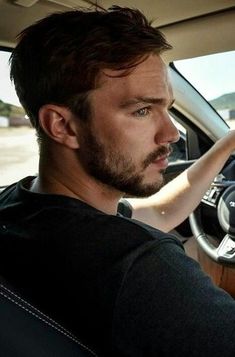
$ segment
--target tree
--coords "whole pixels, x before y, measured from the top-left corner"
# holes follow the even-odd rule
[[[3,102],[4,101],[0,100],[0,116],[9,117],[11,112],[11,105]]]

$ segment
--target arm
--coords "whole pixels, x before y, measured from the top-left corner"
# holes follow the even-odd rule
[[[200,202],[204,194],[209,187],[214,178],[221,170],[226,161],[235,149],[235,130],[232,130],[225,136],[215,143],[210,150],[199,159],[190,167],[166,185],[158,192],[149,198],[143,199],[128,199],[133,208],[133,218],[137,219],[156,227],[163,231],[168,232],[181,223],[197,206]]]
[[[157,239],[156,243],[146,249],[144,254],[139,255],[128,269],[117,296],[113,318],[113,335],[116,346],[121,350],[119,355],[128,351],[128,356],[135,356],[154,357],[159,356],[222,357],[235,357],[235,304],[234,299],[222,290],[216,287],[207,275],[203,273],[198,264],[190,258],[186,256],[181,247],[177,246],[169,241],[164,244]],[[163,240],[167,241],[167,235]]]

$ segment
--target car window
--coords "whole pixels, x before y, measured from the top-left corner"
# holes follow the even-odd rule
[[[0,187],[3,186],[8,185],[28,175],[34,175],[37,173],[38,161],[38,147],[35,135],[35,131],[31,128],[30,122],[21,106],[15,93],[14,87],[11,83],[9,77],[9,67],[8,63],[10,55],[10,52],[0,51],[0,76],[1,80],[0,85],[0,149],[1,153],[0,158]]]
[[[235,128],[235,55],[235,51],[230,51],[228,52],[220,53],[182,60],[174,62],[175,67],[200,93],[214,108],[226,122],[230,128]]]

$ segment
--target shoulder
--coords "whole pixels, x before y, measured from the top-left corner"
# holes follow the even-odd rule
[[[95,217],[94,223],[98,229],[102,229],[103,232],[109,234],[112,232],[113,236],[122,236],[126,240],[135,238],[135,241],[141,243],[151,242],[155,243],[165,243],[170,242],[174,244],[178,245],[182,247],[181,242],[174,236],[168,233],[165,233],[157,229],[137,220],[120,216],[102,215],[102,214]]]

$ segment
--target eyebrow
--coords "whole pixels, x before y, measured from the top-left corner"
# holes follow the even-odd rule
[[[123,108],[126,108],[133,105],[142,103],[153,104],[164,105],[166,102],[166,100],[162,98],[148,97],[136,97],[122,102],[120,106]],[[171,108],[175,101],[173,98],[168,107],[169,108]]]

